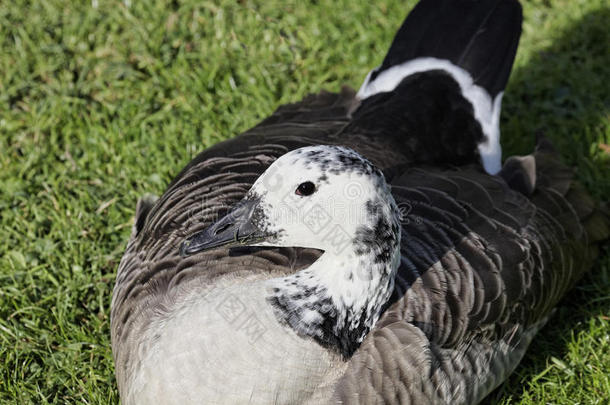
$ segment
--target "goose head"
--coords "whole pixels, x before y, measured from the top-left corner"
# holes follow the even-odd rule
[[[312,146],[294,150],[278,158],[255,182],[243,199],[226,215],[204,230],[187,238],[180,247],[183,256],[215,248],[240,245],[315,248],[323,251],[321,257],[309,267],[289,276],[269,280],[268,301],[274,308],[278,318],[301,335],[312,337],[320,343],[337,349],[344,355],[351,355],[378,319],[393,289],[395,273],[400,261],[400,213],[382,173],[373,164],[353,150],[338,146]]]

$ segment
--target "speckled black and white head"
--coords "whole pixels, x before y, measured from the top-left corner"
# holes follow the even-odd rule
[[[278,318],[301,335],[313,338],[322,344],[336,349],[346,356],[351,355],[377,320],[393,288],[394,276],[400,260],[400,214],[382,173],[370,162],[351,149],[335,146],[313,146],[295,150],[280,157],[256,181],[244,199],[226,216],[202,232],[191,237],[183,244],[182,253],[189,254],[220,246],[230,246],[238,243],[260,246],[306,247],[324,250],[322,256],[308,268],[287,277],[270,280],[268,302],[275,307]]]

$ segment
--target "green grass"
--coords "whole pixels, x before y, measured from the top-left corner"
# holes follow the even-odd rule
[[[296,101],[319,89],[338,90],[343,83],[357,87],[369,69],[379,64],[397,28],[414,1],[382,0],[373,5],[366,1],[263,2],[220,0],[213,3],[199,0],[133,2],[129,8],[119,1],[79,2],[52,0],[44,2],[0,1],[0,403],[117,403],[109,335],[109,308],[115,272],[130,231],[137,197],[147,192],[162,193],[167,183],[198,151],[251,127],[283,103]],[[532,0],[524,3],[526,21],[514,73],[504,99],[503,142],[506,154],[530,152],[536,132],[545,132],[555,143],[587,188],[600,200],[610,200],[610,155],[601,148],[610,141],[610,35],[607,27],[610,13],[603,0]],[[515,374],[491,396],[490,404],[602,404],[610,391],[610,261],[607,249],[595,268],[564,301],[550,323],[541,333]]]

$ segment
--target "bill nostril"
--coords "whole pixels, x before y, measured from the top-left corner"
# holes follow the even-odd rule
[[[227,229],[233,225],[230,223],[226,224],[224,224],[219,227],[218,228],[214,230],[214,235],[217,235],[223,232]]]

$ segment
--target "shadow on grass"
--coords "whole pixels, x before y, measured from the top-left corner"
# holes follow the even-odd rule
[[[503,104],[502,139],[505,155],[530,153],[534,146],[534,133],[541,132],[551,139],[564,157],[565,161],[576,168],[578,177],[598,199],[607,201],[610,197],[610,160],[607,153],[596,147],[592,151],[591,144],[602,142],[609,143],[610,139],[601,139],[604,132],[608,132],[608,111],[610,105],[610,32],[606,26],[610,18],[610,9],[603,9],[590,13],[575,21],[556,38],[551,46],[532,56],[527,65],[513,71]]]
[[[608,109],[610,105],[610,32],[607,28],[607,23],[610,19],[610,8],[588,14],[568,27],[551,46],[533,57],[526,65],[513,73],[504,103],[503,140],[505,155],[530,153],[534,146],[534,134],[540,131],[552,140],[567,162],[576,168],[577,177],[598,200],[610,201],[610,158],[598,145],[603,143],[608,144]],[[483,404],[520,403],[533,380],[544,377],[552,357],[562,359],[569,353],[569,342],[589,328],[589,320],[610,313],[610,301],[599,298],[610,294],[607,281],[610,276],[607,264],[605,270],[589,273],[561,303],[546,327],[536,336],[522,363],[508,380],[486,398]],[[608,262],[609,249],[605,249],[599,257],[597,269],[602,268],[601,261]]]

